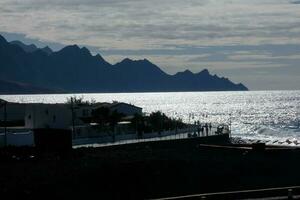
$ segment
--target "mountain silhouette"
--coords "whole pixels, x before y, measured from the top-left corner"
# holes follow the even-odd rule
[[[53,53],[53,50],[47,46],[43,48],[41,48],[42,51],[49,55],[49,54]]]
[[[18,45],[20,47],[26,52],[31,53],[40,49],[41,50],[48,54],[48,55],[52,53],[53,53],[52,49],[51,49],[47,46],[43,48],[39,48],[35,45],[33,44],[27,45],[23,43],[20,41],[11,41],[10,44]]]
[[[81,92],[139,92],[194,91],[228,91],[249,90],[242,84],[236,84],[225,78],[218,77],[217,75],[211,75],[207,69],[197,73],[193,73],[188,70],[172,75],[167,74],[157,66],[146,59],[142,60],[132,60],[127,58],[114,65],[107,62],[98,54],[93,56],[87,48],[74,45],[67,46],[59,51],[54,52],[46,47],[48,52],[43,49],[38,48],[34,50],[34,46],[29,45],[31,49],[26,51],[18,42],[9,43],[0,35],[0,80],[7,80],[13,82],[26,84],[40,88],[47,88],[52,91]]]

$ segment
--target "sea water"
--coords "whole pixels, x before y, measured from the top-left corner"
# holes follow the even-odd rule
[[[247,91],[245,92],[180,92],[146,93],[100,93],[86,94],[28,95],[0,95],[0,98],[12,102],[33,103],[59,103],[66,102],[68,97],[82,97],[86,100],[93,100],[99,102],[108,102],[117,101],[129,103],[143,108],[143,112],[148,113],[158,110],[173,118],[181,118],[183,121],[191,123],[198,120],[203,123],[209,123],[218,124],[225,123],[232,126],[232,136],[250,140],[277,140],[282,141],[291,140],[289,141],[298,140],[300,143],[300,130],[299,126],[300,114],[300,91]]]

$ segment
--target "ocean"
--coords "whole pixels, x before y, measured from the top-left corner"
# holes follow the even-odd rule
[[[100,93],[78,94],[14,95],[0,95],[0,98],[12,102],[33,103],[59,103],[66,102],[68,97],[82,97],[86,100],[94,100],[98,102],[108,102],[117,101],[130,103],[139,106],[143,108],[143,112],[148,113],[159,110],[171,117],[184,119],[183,121],[191,123],[198,120],[203,123],[221,124],[222,123],[231,124],[232,132],[232,137],[241,138],[247,140],[273,140],[284,141],[288,140],[292,141],[296,140],[300,142],[300,130],[299,126],[300,114],[300,91],[249,91],[241,92],[174,92],[152,93]]]

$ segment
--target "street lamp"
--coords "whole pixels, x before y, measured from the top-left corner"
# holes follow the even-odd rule
[[[232,122],[232,119],[231,118],[232,114],[230,112],[229,117],[230,123],[229,126],[230,131],[229,129],[230,138],[231,136],[231,131],[232,127],[231,129]]]
[[[297,129],[299,129],[300,128],[299,115],[300,117],[299,113],[300,115],[299,110],[300,107],[298,106],[297,105],[296,113],[297,125]]]
[[[3,117],[4,121],[4,135],[5,139],[4,140],[6,146],[7,138],[7,102],[5,101],[0,101],[0,108],[3,107],[4,107],[4,113],[3,111],[4,117],[3,115],[4,119]]]
[[[72,135],[73,137],[71,138],[76,138],[75,122],[74,111],[74,100],[72,96],[71,99],[71,110],[72,124]]]

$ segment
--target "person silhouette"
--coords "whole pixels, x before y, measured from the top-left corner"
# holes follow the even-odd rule
[[[208,136],[208,124],[206,122],[205,126],[206,136]]]

